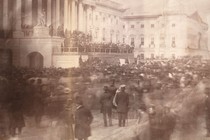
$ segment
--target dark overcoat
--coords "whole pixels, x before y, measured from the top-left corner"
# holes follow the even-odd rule
[[[119,113],[127,113],[128,112],[129,102],[129,97],[128,93],[124,92],[120,92],[118,93],[117,93],[116,97],[117,111]]]
[[[89,137],[90,135],[91,137],[91,129],[90,125],[93,119],[93,118],[92,114],[90,110],[81,105],[81,106],[78,107],[75,112],[75,138],[80,139],[84,139]]]
[[[113,98],[112,100],[112,94],[109,92],[104,92],[100,100],[101,106],[101,113],[105,113],[107,111],[111,111],[112,109],[112,102]]]

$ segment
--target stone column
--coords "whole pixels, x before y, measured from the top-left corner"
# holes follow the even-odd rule
[[[24,24],[29,25],[33,26],[32,25],[32,0],[25,0],[25,8],[24,6],[25,10],[25,13],[24,18],[25,16],[24,20]]]
[[[9,19],[8,5],[8,0],[3,0],[3,29],[6,30],[8,29]]]
[[[56,22],[55,29],[59,28],[57,27],[60,26],[60,0],[56,0]]]
[[[67,14],[68,18],[66,19],[67,21],[68,25],[68,29],[70,32],[71,28],[71,20],[72,22],[71,15],[71,2],[69,2],[68,5],[68,16]]]
[[[71,29],[72,31],[76,30],[76,25],[77,27],[76,22],[77,18],[76,17],[77,12],[76,9],[76,4],[75,0],[73,0],[71,4],[72,8],[71,6]]]
[[[84,8],[82,2],[79,2],[79,7],[78,5],[79,9],[79,19],[78,22],[79,20],[78,26],[79,24],[78,28],[79,26],[79,31],[80,31],[84,32]]]
[[[46,11],[47,15],[47,26],[50,26],[52,24],[51,19],[52,16],[51,13],[52,15],[51,11],[52,13],[51,6],[51,0],[47,0],[47,13]]]
[[[23,37],[24,35],[22,31],[21,30],[21,22],[22,24],[21,19],[21,4],[22,0],[15,0],[15,9],[14,7],[15,12],[14,10],[15,16],[15,31],[13,33],[13,37],[16,38]]]
[[[91,7],[92,13],[92,20],[91,27],[92,25],[93,27],[95,18],[94,13],[94,7]]]
[[[68,17],[69,13],[68,15],[69,11],[69,1],[68,0],[64,0],[64,32],[67,28],[69,31],[68,19],[69,21],[69,15]]]
[[[39,14],[42,13],[42,9],[43,11],[42,6],[42,0],[38,0],[38,8],[37,6],[38,10],[37,8],[38,16],[39,18]]]
[[[84,32],[87,33],[87,22],[88,16],[87,11],[88,5],[84,5],[84,25],[83,23],[84,27]]]

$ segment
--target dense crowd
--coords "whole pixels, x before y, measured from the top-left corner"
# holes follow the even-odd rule
[[[139,109],[146,110],[145,104],[142,101],[142,93],[146,93],[151,92],[155,89],[168,87],[169,88],[181,88],[187,85],[196,85],[201,80],[205,78],[209,78],[210,74],[209,70],[210,64],[206,61],[202,61],[197,58],[187,57],[182,59],[170,60],[149,60],[140,62],[136,64],[115,65],[102,61],[98,58],[91,58],[84,62],[80,59],[80,67],[76,68],[62,69],[64,68],[53,68],[33,69],[17,67],[1,67],[0,71],[1,93],[1,111],[6,112],[9,117],[10,127],[9,131],[11,135],[15,135],[15,129],[17,128],[21,134],[21,130],[25,125],[24,116],[34,116],[38,127],[43,115],[47,115],[54,118],[64,119],[66,106],[74,97],[73,95],[79,94],[80,95],[85,94],[86,90],[95,84],[101,83],[102,85],[106,85],[113,81],[118,84],[125,84],[127,89],[128,90],[137,92],[139,97],[135,104],[134,100],[128,109],[132,110]],[[72,83],[58,82],[60,82],[61,77],[71,77]],[[7,118],[2,113],[1,118]],[[123,126],[125,125],[123,121]]]
[[[92,36],[79,31],[73,31],[75,32],[70,33],[72,32],[66,32],[65,35],[64,46],[62,47],[76,47],[89,49],[93,48],[100,49],[112,49],[116,50],[123,49],[132,50],[134,49],[130,46],[126,44],[114,43],[93,43],[92,40]]]

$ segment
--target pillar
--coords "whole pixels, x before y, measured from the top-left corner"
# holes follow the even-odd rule
[[[71,27],[72,31],[76,30],[77,22],[76,23],[77,19],[76,13],[77,14],[76,8],[76,4],[75,0],[73,0],[71,4]]]
[[[38,8],[37,6],[38,10],[37,8],[38,14],[38,18],[39,16],[39,15],[42,11],[43,10],[42,7],[42,0],[38,0]]]
[[[50,26],[52,24],[51,19],[52,18],[51,11],[52,13],[51,7],[52,5],[51,0],[47,0],[47,13],[46,11],[47,15],[47,26]]]
[[[79,24],[78,28],[79,26],[79,31],[80,31],[84,32],[84,8],[82,2],[79,2],[79,17],[78,22],[79,20],[78,26]]]
[[[16,38],[23,37],[24,35],[22,31],[21,30],[21,22],[22,24],[21,19],[21,7],[22,3],[21,5],[22,0],[15,0],[15,4],[14,2],[15,6],[15,9],[14,7],[15,13],[14,11],[15,15],[15,31],[13,33],[13,37]]]
[[[67,20],[68,28],[69,32],[71,29],[71,2],[69,2],[68,5],[68,16],[67,14],[68,18],[65,20]]]
[[[3,0],[3,28],[4,30],[8,30],[9,18],[8,5],[8,0]]]
[[[25,0],[25,13],[24,18],[25,16],[24,20],[24,24],[27,25],[32,25],[32,0]]]
[[[64,0],[64,30],[68,29],[69,31],[68,19],[69,21],[69,15],[68,17],[69,13],[69,4],[68,0]]]
[[[60,26],[60,0],[56,0],[56,15],[55,19],[56,17],[56,22],[55,29],[59,28],[57,27]]]
[[[84,32],[87,33],[88,21],[88,15],[87,8],[88,10],[88,5],[85,5],[84,8],[84,25],[83,23],[84,27]]]

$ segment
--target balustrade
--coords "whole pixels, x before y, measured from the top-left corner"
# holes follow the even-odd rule
[[[129,54],[133,53],[133,50],[131,49],[118,49],[114,48],[116,49],[108,48],[92,48],[86,47],[88,48],[82,47],[56,47],[58,48],[54,48],[53,51],[54,54],[59,54],[74,53],[98,53],[113,54],[113,53],[120,54],[120,53],[123,54]]]

